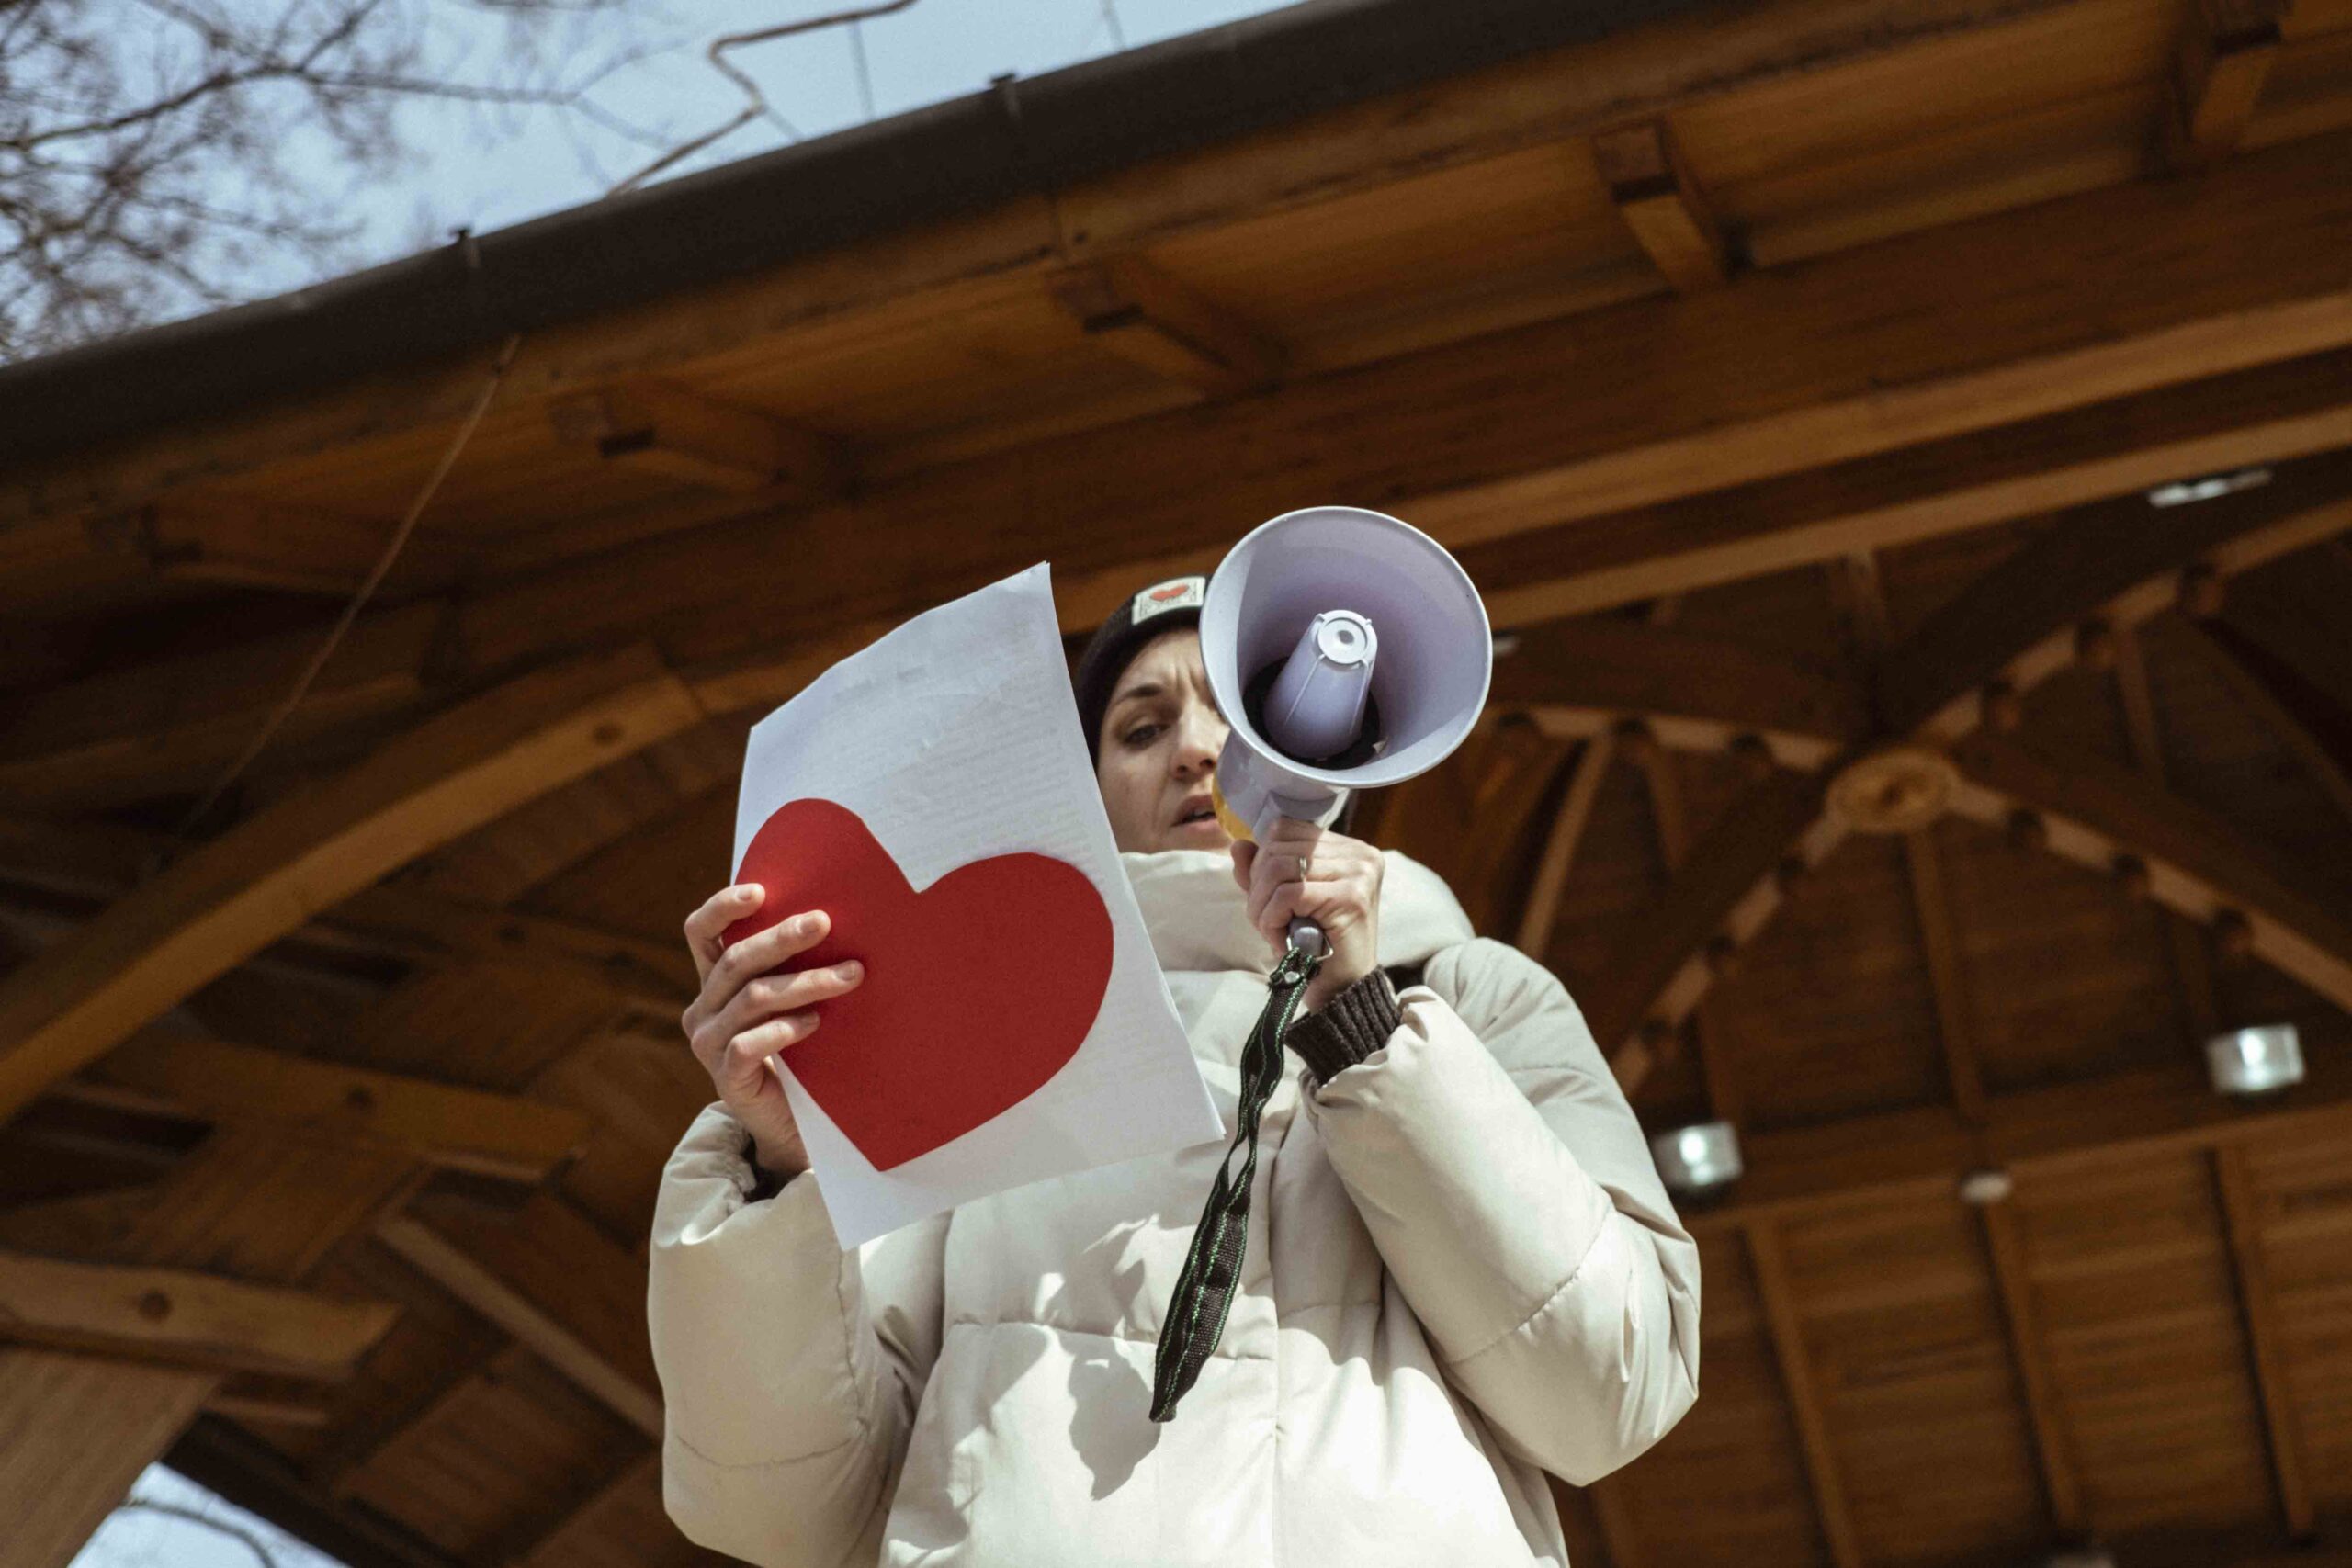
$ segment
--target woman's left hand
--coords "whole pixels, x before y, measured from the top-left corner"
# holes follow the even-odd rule
[[[1233,847],[1235,878],[1247,895],[1250,917],[1278,956],[1288,948],[1288,922],[1296,916],[1313,919],[1324,931],[1329,953],[1304,993],[1302,1008],[1312,1011],[1376,966],[1378,898],[1385,862],[1376,847],[1300,820],[1282,818],[1258,843],[1238,842]]]

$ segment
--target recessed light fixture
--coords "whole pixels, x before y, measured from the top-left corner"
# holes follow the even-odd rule
[[[1957,1190],[1962,1201],[1973,1206],[1984,1207],[2005,1201],[2014,1193],[2014,1180],[2009,1171],[1996,1168],[1981,1168],[1968,1172],[1960,1179]]]
[[[2245,1028],[2214,1035],[2206,1042],[2206,1055],[2211,1081],[2217,1092],[2244,1097],[2270,1093],[2302,1081],[2305,1074],[2298,1031],[2291,1022]]]
[[[2043,1568],[2117,1568],[2116,1561],[2111,1552],[2101,1547],[2085,1547],[2055,1551],[2045,1557]]]
[[[1493,656],[1497,658],[1506,657],[1518,651],[1522,641],[1519,633],[1508,630],[1497,630],[1492,633],[1491,640]]]
[[[1719,1121],[1694,1124],[1655,1135],[1648,1142],[1663,1183],[1672,1191],[1688,1195],[1708,1194],[1727,1186],[1741,1175],[1743,1168],[1736,1131],[1730,1123]]]
[[[2273,478],[2272,471],[2267,468],[2254,467],[2229,473],[2172,482],[2155,487],[2145,492],[2150,504],[2161,508],[2208,501],[2266,484]]]

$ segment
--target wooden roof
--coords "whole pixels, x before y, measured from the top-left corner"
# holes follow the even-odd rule
[[[1563,1506],[1578,1567],[1999,1564],[2094,1534],[2127,1566],[2340,1564],[2352,1484],[2352,5],[2344,0],[1765,0],[1639,15],[1363,99],[1305,84],[1299,117],[755,267],[407,362],[390,355],[303,385],[24,458],[0,479],[0,1427],[75,1413],[53,1441],[0,1446],[0,1513],[48,1568],[159,1451],[367,1565],[695,1563],[661,1514],[640,1257],[661,1160],[708,1090],[676,1034],[692,980],[677,925],[725,874],[743,732],[813,672],[910,612],[1046,558],[1074,634],[1154,572],[1203,567],[1265,515],[1325,499],[1393,510],[1454,546],[1508,629],[1488,721],[1453,763],[1374,802],[1365,830],[1444,870],[1481,923],[1562,974],[1650,1126],[1716,1115],[1742,1127],[1749,1175],[1704,1212],[1702,1398],[1657,1451]],[[272,740],[190,829],[181,821],[280,703],[486,395],[486,411],[367,607]],[[2311,1080],[2269,1105],[2226,1105],[2205,1089],[2197,1043],[2216,1026],[2297,1021]],[[96,402],[187,333],[16,374],[9,395]],[[285,310],[192,330],[212,355],[277,354]],[[2147,490],[2218,475],[2233,492],[2158,508]],[[2005,1172],[2007,1199],[1963,1203],[1964,1175]]]

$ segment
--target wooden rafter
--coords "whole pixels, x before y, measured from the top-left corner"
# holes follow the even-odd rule
[[[1991,685],[2014,697],[2079,659],[2085,622],[2126,628],[2179,603],[2190,568],[2221,581],[2352,529],[2352,500],[2341,498],[2346,477],[2332,463],[2299,474],[2288,488],[2211,504],[2204,516],[2149,528],[2146,537],[2059,527],[1994,570],[1881,662],[1876,685],[1887,738],[1978,746]],[[1704,953],[1718,937],[1747,942],[1777,908],[1785,891],[1775,868],[1816,863],[1848,829],[1837,813],[1824,811],[1828,778],[1786,774],[1759,784],[1727,814],[1689,868],[1634,921],[1610,967],[1611,980],[1589,1013],[1629,1093],[1649,1068],[1636,1026],[1676,1023],[1696,1006],[1713,980]],[[2166,863],[2160,899],[2204,919],[2218,908],[2211,883],[2173,874],[2205,824],[2188,825],[2181,804],[2128,786],[2085,801],[2103,828],[2070,824],[2065,842],[2075,857],[2140,853]],[[2352,958],[2352,938],[2333,938],[2333,919],[2299,899],[2290,923],[2263,922],[2261,951],[2299,978],[2320,977],[2322,994],[2352,997],[2335,966]],[[2232,849],[2217,871],[2257,907],[2286,896],[2254,854]],[[1980,776],[1950,807],[1999,826],[2025,801],[2005,801],[1995,780]],[[2048,771],[2030,768],[2018,782],[2026,790],[2064,797]],[[1984,752],[1992,767],[2025,754],[1996,746]],[[2287,933],[2306,929],[2322,934],[2317,943]],[[1867,747],[1848,751],[1848,761],[1866,759]],[[2211,825],[2233,847],[2236,836]]]
[[[2187,1063],[2113,1073],[2064,1085],[1989,1095],[1984,1122],[1973,1128],[1947,1106],[1865,1113],[1802,1128],[1751,1131],[1741,1139],[1746,1172],[1734,1197],[1685,1216],[1695,1231],[1722,1231],[1762,1215],[1786,1219],[1913,1201],[1951,1199],[1963,1177],[1987,1164],[2010,1172],[2019,1182],[2233,1146],[2352,1135],[2352,1064],[2314,1056],[2306,1083],[2292,1100],[2267,1106],[2240,1105],[2215,1095],[2199,1066]]]
[[[2306,692],[2287,689],[2301,678],[2290,671],[2283,682],[2272,665],[2275,658],[2239,630],[2235,618],[2213,623],[2185,623],[2175,630],[2226,682],[2236,700],[2283,746],[2347,822],[2352,822],[2352,744],[2346,744],[2335,712],[2312,711],[2319,706]]]
[[[2232,1145],[2213,1151],[2212,1166],[2258,1400],[2262,1410],[2269,1460],[2282,1515],[2290,1534],[2299,1539],[2310,1537],[2315,1529],[2316,1509],[2306,1446],[2289,1382],[2287,1344],[2262,1238],[2260,1205],[2245,1145]]]
[[[1800,1448],[1818,1523],[1835,1568],[1861,1568],[1862,1555],[1828,1427],[1777,1223],[1768,1217],[1749,1221],[1743,1229],[1769,1336],[1800,1440]]]
[[[2014,1202],[2004,1201],[1980,1209],[1982,1233],[2032,1440],[2045,1500],[2054,1531],[2063,1538],[2080,1537],[2088,1526],[2079,1464],[2046,1350],[2025,1238]]]
[[[0,1250],[0,1339],[216,1371],[253,1371],[331,1382],[346,1376],[390,1326],[399,1310],[390,1303],[336,1299],[282,1286],[254,1284],[186,1269],[76,1262]]]
[[[1513,944],[1540,961],[1548,951],[1553,928],[1570,868],[1588,825],[1615,750],[1614,731],[1603,729],[1589,737],[1577,755],[1562,801],[1545,834],[1533,881],[1520,917]]]
[[[375,1234],[393,1252],[500,1327],[630,1425],[659,1441],[663,1432],[661,1393],[644,1337],[642,1269],[635,1258],[597,1234],[588,1223],[555,1198],[541,1194],[509,1222],[469,1214],[467,1205],[447,1202],[381,1219]]]
[[[1713,205],[1689,168],[1666,120],[1654,119],[1604,132],[1592,140],[1594,159],[1611,200],[1642,248],[1676,289],[1687,293],[1721,286],[1728,279],[1733,265],[1730,248]]]
[[[1955,813],[1991,826],[2003,827],[2022,810],[2041,820],[2049,851],[2105,875],[2121,856],[2134,857],[2146,867],[2150,897],[2202,926],[2232,913],[2245,923],[2249,952],[2340,1008],[2352,1011],[2352,927],[2303,890],[2292,870],[2219,818],[2132,773],[2086,756],[2051,757],[2014,741],[1979,734],[1953,750],[1965,780],[1951,804]]]
[[[467,831],[520,802],[697,720],[703,716],[682,683],[642,647],[531,673],[443,713],[320,789],[269,808],[193,852],[0,983],[0,1118],[15,1112],[51,1082],[96,1058],[200,986],[419,853]]]
[[[244,497],[183,492],[129,512],[92,520],[93,539],[132,555],[156,574],[175,580],[347,597],[365,578],[395,529],[393,520],[353,516],[314,508],[294,508]]]
[[[2164,739],[2146,665],[2136,632],[2131,626],[2113,627],[2113,681],[2126,736],[2135,766],[2158,786],[2168,784]],[[2158,915],[2165,930],[2168,964],[2178,998],[2188,1043],[2197,1046],[2219,1027],[2221,1013],[2212,959],[2203,930],[2167,908]]]
[[[516,1181],[536,1182],[579,1147],[588,1133],[588,1120],[577,1111],[514,1096],[487,1093],[391,1074],[288,1056],[280,1053],[149,1029],[103,1057],[85,1075],[60,1083],[57,1093],[79,1100],[223,1122],[288,1127],[311,1135],[373,1143],[404,1150],[426,1165]]]
[[[0,1518],[8,1522],[0,1548],[9,1568],[65,1568],[143,1471],[198,1414],[216,1381],[216,1373],[107,1361],[44,1350],[0,1348],[0,1428],[9,1435],[0,1445]]]

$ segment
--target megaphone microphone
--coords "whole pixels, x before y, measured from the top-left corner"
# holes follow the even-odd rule
[[[1438,764],[1467,736],[1483,707],[1491,675],[1492,640],[1484,607],[1465,570],[1437,541],[1398,519],[1363,509],[1334,506],[1297,510],[1264,523],[1243,538],[1216,568],[1204,595],[1199,630],[1207,678],[1230,730],[1211,782],[1212,807],[1229,834],[1253,842],[1283,817],[1329,825],[1353,790],[1403,782]],[[1289,943],[1311,956],[1323,954],[1324,935],[1311,919],[1291,921]]]

